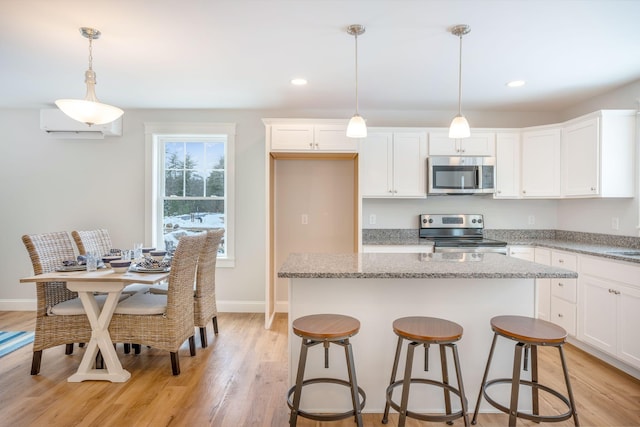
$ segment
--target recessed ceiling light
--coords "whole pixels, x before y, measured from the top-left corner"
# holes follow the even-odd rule
[[[516,80],[507,83],[507,86],[512,88],[524,86],[526,82],[523,80]]]
[[[302,86],[307,84],[308,83],[306,79],[302,78],[295,78],[291,80],[291,84],[298,86]]]

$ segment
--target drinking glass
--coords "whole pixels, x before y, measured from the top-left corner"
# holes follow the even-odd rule
[[[91,251],[86,253],[86,267],[88,272],[95,271],[97,270],[98,261],[99,255],[96,253]]]
[[[136,261],[140,261],[142,258],[142,250],[143,244],[141,243],[136,243],[134,244],[133,255],[133,259]]]
[[[132,251],[130,250],[123,249],[121,253],[121,259],[124,260],[129,260],[129,262],[132,258]]]

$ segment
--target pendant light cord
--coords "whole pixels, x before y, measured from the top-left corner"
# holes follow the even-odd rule
[[[358,110],[359,106],[358,91],[358,35],[356,31],[355,38],[355,87],[356,109],[356,115],[360,114],[359,113]]]
[[[459,100],[458,105],[459,103],[458,115],[461,115],[461,83],[462,63],[462,34],[463,36],[462,32],[459,36],[460,41],[459,44]]]

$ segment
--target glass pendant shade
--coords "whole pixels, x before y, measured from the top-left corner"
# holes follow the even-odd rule
[[[365,121],[360,115],[356,114],[350,119],[347,129],[346,133],[347,137],[356,138],[363,138],[367,137],[367,129]]]
[[[85,123],[90,126],[96,124],[104,124],[113,122],[125,113],[119,108],[99,102],[95,93],[96,75],[92,68],[92,40],[100,37],[100,32],[94,28],[83,27],[79,29],[83,36],[89,39],[89,68],[85,73],[85,81],[87,89],[85,99],[59,99],[54,102],[66,115],[75,120]]]
[[[458,115],[454,117],[451,123],[449,131],[449,138],[466,138],[470,136],[470,127],[466,118],[462,115]]]

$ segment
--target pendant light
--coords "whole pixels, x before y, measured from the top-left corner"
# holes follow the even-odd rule
[[[87,88],[85,99],[60,99],[55,101],[56,105],[67,115],[73,119],[86,124],[90,126],[96,124],[103,124],[112,122],[123,115],[123,111],[119,108],[99,102],[95,93],[96,75],[92,68],[92,43],[94,39],[98,39],[101,33],[97,29],[85,27],[81,27],[80,31],[83,36],[89,39],[89,67],[85,74],[85,81]]]
[[[367,129],[365,121],[359,114],[358,109],[358,47],[357,42],[358,36],[365,32],[365,27],[358,24],[348,26],[347,30],[348,34],[355,36],[355,80],[356,110],[354,115],[350,120],[347,128],[346,135],[347,137],[356,138],[365,138],[367,135]]]
[[[470,128],[466,118],[462,115],[461,108],[461,86],[462,76],[461,78],[462,70],[462,36],[468,34],[471,28],[467,25],[458,25],[451,28],[451,33],[459,38],[459,83],[458,87],[459,91],[458,104],[458,113],[454,118],[451,123],[449,131],[449,138],[466,138],[470,136]]]

